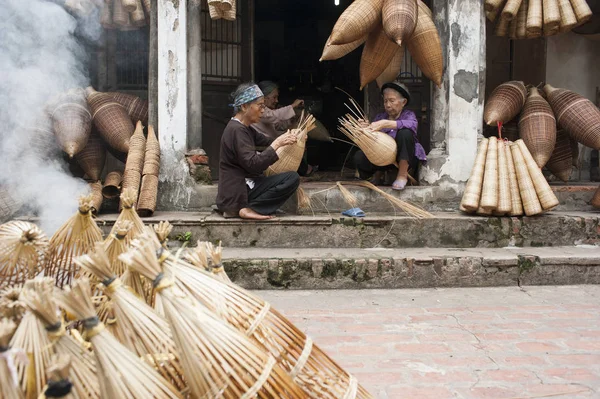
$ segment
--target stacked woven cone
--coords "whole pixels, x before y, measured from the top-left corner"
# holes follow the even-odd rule
[[[320,60],[334,60],[340,58],[353,51],[364,43],[360,66],[360,89],[376,80],[379,86],[395,79],[399,76],[405,51],[407,49],[425,76],[432,80],[436,85],[441,86],[443,71],[443,58],[440,37],[432,18],[431,10],[420,0],[355,0],[339,17],[326,43]]]
[[[146,139],[143,133],[143,127],[142,123],[138,121],[135,131],[130,141],[128,154],[122,181],[122,190],[131,189],[136,193],[139,192],[144,164],[146,145]],[[122,203],[119,207],[122,208]]]
[[[160,162],[160,146],[152,126],[148,126],[148,134],[145,151],[145,156],[142,173],[142,179],[137,211],[140,216],[151,216],[154,212],[156,208],[158,189],[158,181]]]
[[[586,0],[485,0],[486,17],[492,22],[496,23],[495,34],[499,36],[507,36],[513,39],[529,39],[544,36],[550,36],[570,31],[574,28],[588,21],[593,14]]]
[[[100,24],[106,29],[116,29],[126,31],[138,29],[147,25],[150,18],[151,8],[150,0],[107,0],[102,3],[100,13]]]

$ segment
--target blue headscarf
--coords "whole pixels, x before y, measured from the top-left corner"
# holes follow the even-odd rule
[[[257,84],[250,86],[235,97],[234,102],[232,105],[234,107],[239,107],[244,104],[246,104],[264,96]]]

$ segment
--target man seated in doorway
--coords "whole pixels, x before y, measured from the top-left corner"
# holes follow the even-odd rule
[[[257,84],[264,95],[266,108],[260,121],[252,125],[254,129],[272,139],[275,139],[284,133],[289,129],[292,128],[296,114],[295,110],[304,105],[304,100],[298,98],[290,105],[278,108],[279,102],[279,88],[277,84],[271,81],[262,81]],[[309,176],[315,171],[310,164],[309,166],[305,156],[297,172],[302,176]]]

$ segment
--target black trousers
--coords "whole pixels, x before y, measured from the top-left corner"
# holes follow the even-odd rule
[[[262,176],[254,179],[255,185],[253,189],[249,189],[248,194],[248,207],[260,214],[267,215],[275,213],[296,191],[299,186],[300,181],[298,173],[294,172],[287,172],[266,177]]]
[[[409,164],[409,170],[415,171],[418,165],[418,161],[415,155],[415,143],[413,133],[410,129],[401,129],[397,131],[395,140],[397,145],[397,161],[406,160]],[[355,165],[359,172],[359,177],[362,179],[368,179],[377,171],[382,171],[394,169],[394,165],[382,166],[384,167],[377,166],[371,163],[366,156],[363,151],[360,150],[355,153],[354,158]]]

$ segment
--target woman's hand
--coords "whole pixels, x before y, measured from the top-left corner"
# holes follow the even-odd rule
[[[304,105],[304,100],[300,99],[296,99],[292,104],[292,106],[294,109]]]
[[[359,125],[363,128],[368,128],[369,126],[369,122],[367,120],[359,119],[358,120]]]
[[[297,142],[297,138],[295,134],[293,134],[289,131],[278,137],[272,142],[271,146],[276,150],[282,147],[293,144]]]
[[[396,129],[397,127],[397,122],[394,120],[382,120],[374,122],[369,126],[373,131],[380,131],[384,129]]]

